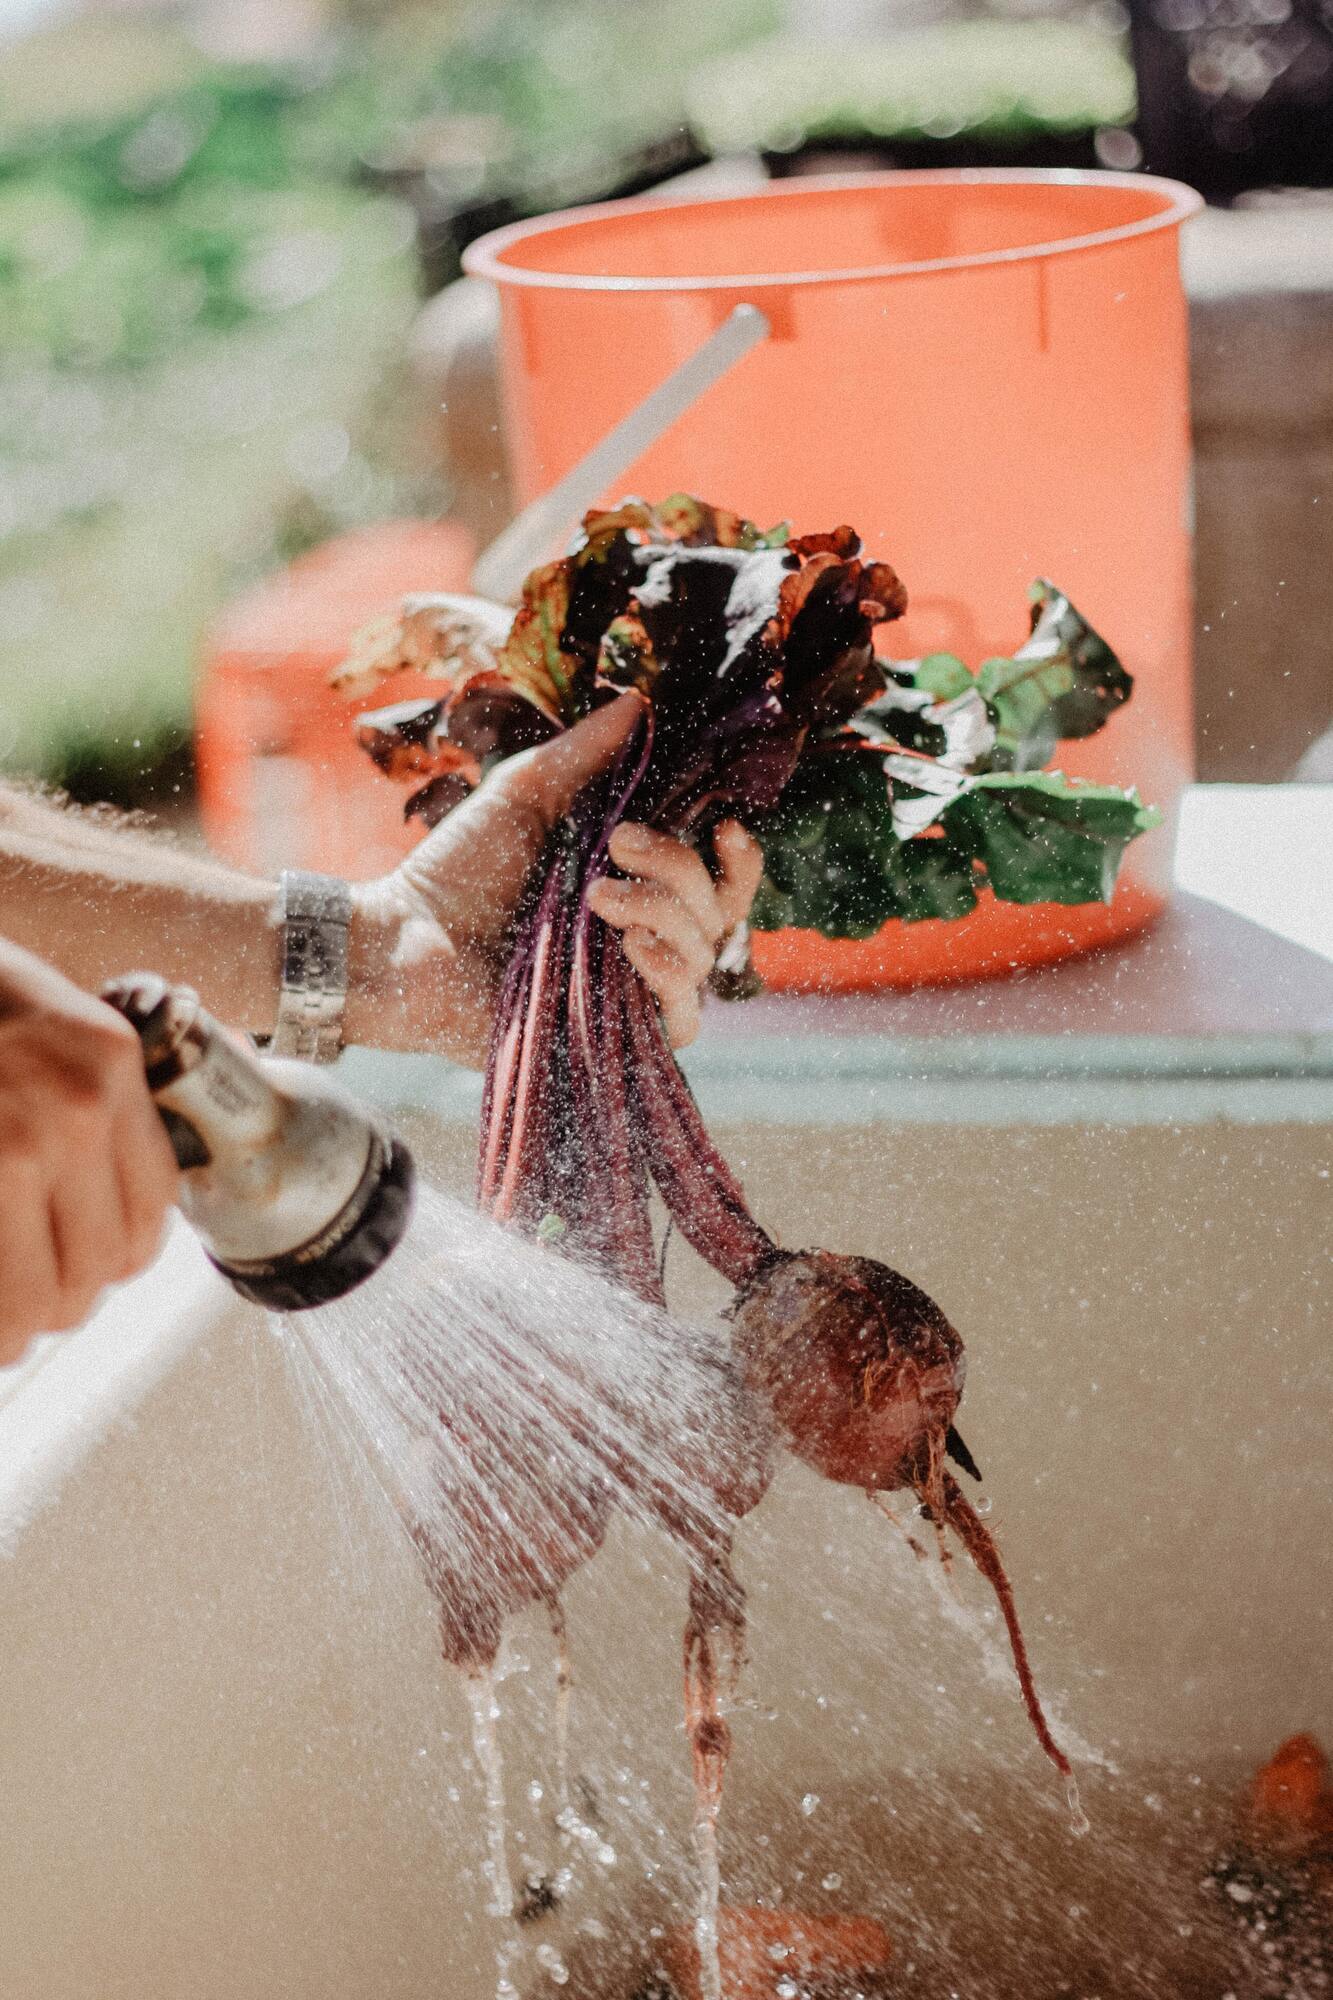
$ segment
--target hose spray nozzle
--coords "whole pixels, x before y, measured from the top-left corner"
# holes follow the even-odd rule
[[[199,1235],[211,1260],[243,1296],[270,1309],[295,1312],[344,1296],[376,1271],[400,1241],[411,1213],[415,1175],[408,1149],[379,1119],[306,1063],[262,1057],[211,1017],[188,986],[172,986],[154,974],[132,974],[110,982],[101,997],[127,1019],[140,1036],[147,1080],[183,1172],[178,1204]]]

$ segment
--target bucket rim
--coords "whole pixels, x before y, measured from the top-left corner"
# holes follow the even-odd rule
[[[565,291],[613,293],[729,293],[875,281],[1030,262],[1076,254],[1180,226],[1204,207],[1204,197],[1183,182],[1151,175],[1083,169],[978,168],[902,170],[804,176],[721,195],[667,199],[645,195],[560,210],[510,223],[479,237],[463,252],[462,265],[467,274],[504,286]],[[1163,198],[1159,211],[1115,226],[1048,241],[932,259],[918,259],[829,270],[642,277],[613,274],[564,273],[530,268],[505,261],[508,251],[530,239],[619,216],[672,213],[706,207],[738,206],[749,202],[798,200],[807,195],[922,186],[1020,186],[1104,189],[1154,193]]]

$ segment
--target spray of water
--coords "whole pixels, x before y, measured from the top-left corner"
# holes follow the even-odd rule
[[[441,1606],[447,1656],[468,1667],[493,1662],[497,1621],[526,1603],[553,1604],[564,1577],[600,1544],[611,1508],[665,1529],[695,1556],[726,1544],[733,1526],[717,1493],[731,1463],[756,1445],[724,1342],[708,1330],[686,1327],[607,1283],[595,1272],[492,1223],[461,1202],[425,1187],[409,1236],[377,1276],[342,1301],[280,1321],[278,1329],[348,1412],[384,1489],[422,1547]]]
[[[558,1644],[556,1728],[567,1743],[569,1673],[558,1594],[571,1573],[598,1550],[614,1511],[662,1529],[684,1548],[695,1576],[725,1577],[733,1523],[720,1496],[764,1445],[720,1336],[682,1325],[554,1250],[510,1232],[436,1190],[423,1188],[410,1234],[378,1275],[347,1298],[277,1324],[328,1404],[344,1412],[380,1485],[418,1549],[438,1607],[442,1653],[468,1677],[487,1811],[487,1871],[493,1913],[508,1920],[516,1907],[506,1856],[503,1783],[492,1672],[506,1618],[530,1604],[547,1607]],[[714,1835],[703,1843],[699,1936],[705,1959],[705,1991],[716,1992],[716,1798],[700,1808]],[[568,1849],[584,1832],[568,1799],[567,1752],[561,1749],[558,1823]],[[497,1991],[503,2000],[514,1991],[513,1939],[502,1946]]]

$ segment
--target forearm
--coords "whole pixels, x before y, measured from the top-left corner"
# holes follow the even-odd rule
[[[192,986],[217,1018],[256,1034],[269,1034],[274,1027],[280,978],[279,908],[276,884],[90,814],[63,810],[22,791],[0,785],[0,935],[40,956],[87,991],[97,992],[110,977],[140,968]],[[484,965],[454,952],[443,935],[388,880],[354,887],[345,1032],[348,1042],[404,1049],[433,1049],[474,1064],[484,1057],[490,995]]]
[[[235,1025],[260,1033],[272,1030],[278,984],[279,949],[275,884],[84,814],[65,811],[22,792],[0,786],[0,933],[46,959],[79,985],[93,992],[115,974],[141,967],[194,986],[212,1012]]]

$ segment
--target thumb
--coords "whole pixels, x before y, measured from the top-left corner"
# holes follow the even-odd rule
[[[509,765],[506,789],[511,800],[537,811],[549,826],[566,812],[581,787],[608,767],[646,711],[640,694],[629,690],[595,710],[572,727]]]

